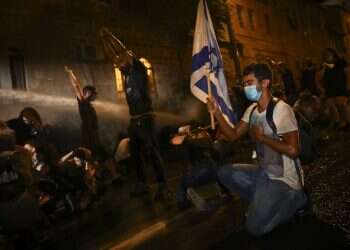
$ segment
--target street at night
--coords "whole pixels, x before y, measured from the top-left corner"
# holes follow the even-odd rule
[[[105,197],[86,212],[75,218],[69,218],[52,230],[53,240],[49,249],[213,249],[231,249],[233,245],[238,249],[256,250],[254,249],[289,249],[293,250],[320,249],[349,249],[350,213],[348,181],[350,177],[350,170],[346,166],[349,156],[349,148],[344,148],[342,144],[350,139],[349,134],[333,135],[327,138],[321,136],[319,142],[322,146],[320,153],[320,159],[312,165],[307,166],[308,170],[306,177],[313,201],[314,216],[304,220],[285,225],[261,240],[249,236],[243,230],[244,205],[237,200],[220,201],[218,206],[211,211],[205,212],[198,211],[193,207],[183,212],[179,211],[174,201],[158,204],[153,204],[151,195],[139,200],[130,199],[129,194],[132,178],[123,179],[123,182],[111,187]],[[183,162],[177,161],[167,169],[170,174],[171,188],[175,191],[176,185]],[[172,162],[175,152],[169,152],[168,157]],[[248,157],[247,152],[242,152],[243,156],[242,161]],[[212,198],[219,199],[211,189]],[[327,132],[323,131],[322,136]],[[289,242],[288,246],[284,245]]]
[[[0,250],[129,250],[133,249],[200,250],[350,250],[350,0],[39,0],[2,0],[0,7]]]

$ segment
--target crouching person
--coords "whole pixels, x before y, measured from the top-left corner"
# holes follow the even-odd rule
[[[32,194],[31,189],[32,181],[30,172],[31,170],[31,166],[30,155],[21,147],[15,146],[15,136],[14,131],[6,127],[5,123],[0,122],[0,226],[3,232],[10,236],[24,236],[27,240],[36,231],[46,224],[46,218],[40,209],[37,201]],[[28,249],[23,246],[21,249]]]
[[[99,190],[101,186],[99,181],[96,175],[98,168],[98,164],[92,161],[92,156],[90,150],[86,148],[81,147],[74,150],[62,157],[59,163],[59,168],[57,173],[62,183],[67,186],[67,190],[69,190],[69,196],[72,197],[72,202],[73,210],[77,209],[82,210],[86,209],[94,200],[99,193]]]
[[[238,195],[249,203],[245,225],[247,231],[256,236],[261,236],[271,231],[278,225],[292,218],[296,211],[304,206],[307,198],[302,190],[302,173],[298,159],[299,149],[298,128],[295,116],[291,107],[281,100],[275,101],[270,92],[272,77],[272,73],[266,64],[253,64],[245,67],[243,79],[245,95],[250,100],[254,102],[246,111],[238,125],[232,129],[226,122],[213,99],[208,99],[208,109],[214,113],[221,129],[226,136],[232,140],[236,140],[248,132],[256,143],[256,149],[258,156],[258,165],[242,164],[224,165],[218,172],[219,181],[227,188]],[[272,127],[266,114],[269,104],[276,101],[272,116],[275,128]]]
[[[212,158],[211,155],[202,148],[198,146],[193,145],[189,144],[186,149],[188,164],[186,173],[183,174],[178,185],[176,193],[176,198],[177,204],[179,209],[185,209],[190,207],[191,203],[188,197],[188,189],[208,184],[217,182],[217,172],[218,168],[215,162]],[[208,204],[206,204],[204,200],[200,199],[200,200],[197,199],[196,207],[201,210],[205,210],[209,209]]]

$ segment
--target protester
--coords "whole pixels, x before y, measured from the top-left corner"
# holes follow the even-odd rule
[[[50,125],[44,124],[40,115],[34,108],[30,107],[25,107],[20,113],[19,118],[12,119],[6,122],[9,128],[13,129],[16,134],[16,144],[23,146],[29,141],[30,141],[40,148],[47,161],[51,166],[55,166],[57,162],[58,158],[58,152],[56,146],[52,137],[52,133]]]
[[[256,145],[258,160],[258,165],[244,164],[231,164],[223,166],[218,173],[219,181],[231,191],[239,194],[241,198],[249,202],[245,224],[247,231],[256,236],[260,236],[269,232],[278,225],[293,217],[296,211],[305,205],[306,197],[302,189],[302,173],[298,157],[299,151],[297,122],[291,107],[281,100],[275,101],[270,93],[272,73],[266,64],[251,64],[244,69],[243,80],[245,93],[248,99],[254,102],[246,111],[242,119],[235,128],[230,127],[223,117],[216,104],[212,99],[208,98],[208,109],[215,114],[223,133],[232,140],[236,140],[249,132]],[[275,102],[273,117],[275,129],[271,128],[267,120],[266,111],[270,103]]]
[[[348,98],[347,79],[345,71],[348,65],[348,64],[344,59],[340,58],[334,49],[328,48],[324,50],[323,57],[324,62],[323,65],[323,74],[322,81],[324,88],[324,93],[327,100],[328,105],[331,107],[333,116],[333,127],[343,129],[348,125],[345,118],[346,110],[346,105]]]
[[[24,148],[28,150],[30,152],[32,161],[33,175],[38,178],[44,177],[49,175],[51,170],[51,166],[49,164],[43,151],[38,144],[37,144],[33,141],[28,141],[24,146]]]
[[[301,83],[300,92],[302,92],[307,91],[313,95],[318,96],[319,96],[319,91],[317,87],[316,80],[316,66],[313,62],[311,58],[306,58],[303,64],[303,69],[301,75]]]
[[[96,100],[97,96],[97,92],[95,87],[90,85],[85,86],[82,90],[80,81],[76,78],[72,71],[66,67],[66,71],[68,71],[70,80],[74,90],[78,103],[79,112],[81,120],[81,134],[82,146],[88,148],[94,152],[100,144],[101,145],[99,137],[99,133],[98,120],[97,115],[95,109],[91,103]]]
[[[305,92],[300,95],[294,106],[294,110],[295,110],[305,117],[310,123],[315,124],[315,123],[319,118],[321,114],[321,103],[320,99],[313,95],[309,92]]]
[[[32,179],[30,173],[30,157],[28,152],[22,148],[15,145],[15,135],[14,131],[8,128],[5,123],[0,122],[0,225],[3,232],[9,235],[17,234],[27,237],[32,234],[33,230],[37,230],[43,223],[47,223],[45,217],[41,211],[38,203],[31,191]]]
[[[180,146],[181,144],[184,154],[184,158],[186,165],[177,188],[176,195],[176,199],[179,209],[186,209],[192,205],[188,196],[189,189],[208,184],[217,182],[217,175],[218,165],[216,160],[221,160],[222,155],[219,156],[215,155],[215,147],[211,137],[205,129],[199,129],[191,130],[191,126],[187,125],[179,128],[177,133],[173,135],[170,141],[171,145]],[[205,201],[200,198],[201,202],[194,205],[201,210],[205,210],[207,209]],[[216,144],[217,147],[223,148],[221,147]],[[217,153],[222,154],[222,151]]]
[[[6,122],[8,127],[12,129],[16,132],[16,144],[19,145],[24,145],[25,142],[29,140],[34,138],[38,133],[40,129],[42,126],[42,122],[41,118],[39,114],[35,109],[30,107],[25,107],[20,113],[18,118],[12,119]]]
[[[98,167],[92,160],[92,154],[90,150],[85,148],[77,148],[69,153],[62,157],[59,163],[58,175],[65,180],[67,184],[71,187],[70,193],[73,198],[74,207],[80,210],[85,209],[96,197],[98,195],[99,189],[98,181],[96,177],[96,171]]]
[[[281,75],[284,87],[284,91],[286,95],[288,104],[293,105],[297,98],[297,92],[295,83],[292,71],[288,69],[287,65],[283,62],[280,62],[278,65],[278,69]]]
[[[158,188],[155,195],[155,200],[160,200],[169,195],[169,191],[167,187],[167,183],[164,174],[163,160],[160,154],[158,143],[155,137],[154,124],[154,117],[151,98],[150,97],[148,79],[146,70],[144,66],[131,51],[126,50],[123,48],[116,59],[115,63],[121,70],[125,78],[125,86],[124,86],[126,98],[129,108],[130,117],[129,131],[131,155],[135,165],[137,168],[137,174],[138,182],[135,188],[131,194],[134,196],[139,196],[148,192],[148,187],[146,183],[146,177],[145,173],[146,169],[146,162],[149,162],[153,166],[158,184]]]

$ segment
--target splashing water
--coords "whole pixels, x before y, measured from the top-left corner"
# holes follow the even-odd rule
[[[40,109],[43,107],[50,108],[59,107],[65,109],[77,109],[77,102],[75,98],[71,97],[55,96],[17,90],[0,90],[0,105],[4,105],[27,106],[34,106]],[[92,102],[98,113],[109,114],[116,117],[126,118],[127,119],[129,118],[128,111],[128,106],[124,104],[118,104],[106,101],[98,101]],[[186,117],[185,118],[178,115],[166,112],[156,112],[156,114],[160,116],[168,119],[172,119],[178,121],[184,121]],[[18,115],[18,112],[14,113]]]
[[[38,110],[44,122],[50,124],[58,135],[58,139],[59,143],[64,145],[64,148],[79,144],[80,140],[80,119],[78,109],[77,100],[72,97],[55,96],[30,92],[15,90],[0,90],[0,120],[7,120],[16,117],[24,107],[30,106]],[[120,132],[126,132],[129,121],[129,112],[127,104],[118,104],[106,101],[96,101],[92,103],[96,110],[99,121],[100,136],[105,145],[114,145],[117,137]],[[156,116],[156,123],[158,128],[171,125],[180,125],[185,123],[187,117],[165,112],[155,112]]]

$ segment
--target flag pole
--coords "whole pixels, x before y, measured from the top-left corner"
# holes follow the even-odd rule
[[[211,80],[210,82],[210,72],[209,67],[206,71],[206,76],[208,89],[208,93],[209,99],[212,99]],[[214,130],[215,130],[215,124],[214,115],[213,111],[210,111],[210,115],[211,129]]]

